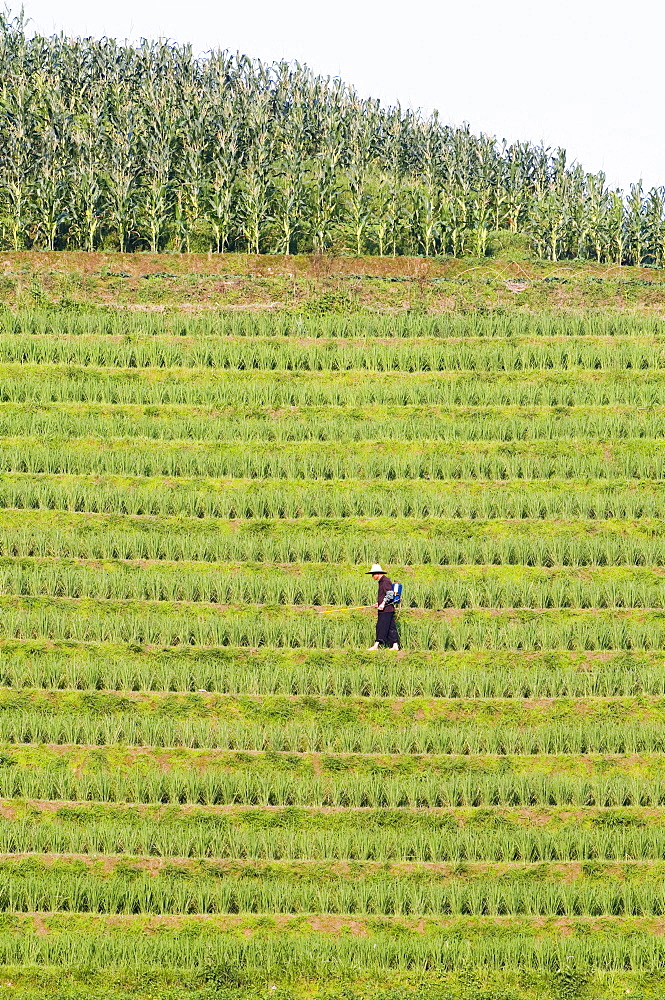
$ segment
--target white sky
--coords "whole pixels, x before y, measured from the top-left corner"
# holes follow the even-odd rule
[[[122,39],[159,38],[191,43],[198,54],[219,47],[271,61],[282,58],[307,63],[316,73],[339,76],[363,95],[428,111],[437,107],[444,122],[458,125],[469,121],[472,131],[566,147],[569,156],[590,171],[605,170],[610,184],[625,187],[642,177],[646,186],[665,185],[664,56],[665,3],[661,0],[634,0],[630,5],[608,0],[415,0],[411,4],[392,0],[248,0],[114,0],[110,3],[77,0],[23,0],[33,28],[45,34],[62,30],[69,35],[107,35]],[[10,13],[20,10],[20,0],[7,0]]]

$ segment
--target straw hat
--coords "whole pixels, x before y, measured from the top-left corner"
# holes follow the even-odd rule
[[[385,573],[384,569],[378,564],[373,564],[370,570],[366,572],[366,575],[372,575],[378,573]]]

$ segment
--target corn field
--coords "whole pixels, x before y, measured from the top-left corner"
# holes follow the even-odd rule
[[[268,64],[220,50],[197,59],[189,47],[145,42],[135,47],[109,39],[28,36],[25,20],[4,14],[0,18],[0,239],[4,249],[158,250],[269,253],[344,251],[356,254],[487,255],[500,231],[525,238],[535,254],[548,259],[584,258],[601,262],[662,266],[665,259],[665,187],[646,190],[638,179],[627,194],[608,187],[604,173],[592,174],[567,161],[565,152],[519,141],[511,144],[442,124],[437,114],[428,117],[361,98],[341,80],[318,77],[301,64]]]
[[[0,978],[20,985],[22,997],[107,999],[110,981],[120,1000],[225,995],[251,1000],[303,998],[313,983],[326,983],[326,1000],[366,1000],[369,981],[380,999],[461,1000],[472,995],[538,999],[589,994],[603,999],[662,985],[665,851],[665,448],[665,354],[661,320],[636,315],[384,316],[179,315],[36,308],[0,311]],[[365,572],[378,559],[405,588],[398,620],[404,652],[373,651],[375,583]],[[66,967],[72,992],[57,982]]]

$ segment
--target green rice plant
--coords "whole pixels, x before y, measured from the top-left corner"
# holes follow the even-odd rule
[[[48,556],[90,559],[190,560],[207,562],[344,563],[362,565],[381,551],[388,565],[432,564],[442,566],[458,564],[568,566],[611,565],[662,565],[665,560],[660,523],[643,521],[638,525],[621,522],[506,523],[471,521],[464,523],[434,520],[397,522],[386,519],[353,522],[347,519],[293,523],[259,520],[244,524],[209,523],[198,519],[109,517],[68,512],[28,511],[20,513],[0,511],[0,546],[3,555],[19,557]]]
[[[4,803],[5,818],[0,826],[0,847],[3,853],[65,853],[104,855],[146,855],[163,858],[247,859],[249,864],[260,860],[392,862],[499,863],[590,862],[592,872],[609,859],[665,860],[665,833],[662,809],[583,807],[583,811],[565,808],[503,807],[435,810],[417,809],[324,809],[134,805],[79,801],[66,803]]]
[[[30,364],[26,361],[0,364],[0,401],[39,404],[78,402],[133,405],[260,406],[363,406],[367,405],[512,406],[557,406],[561,407],[607,405],[650,407],[665,405],[662,375],[656,369],[611,371],[578,369],[567,371],[496,372],[489,380],[464,372],[323,372],[242,370],[238,371],[182,367],[141,369],[48,364]]]
[[[368,598],[368,583],[356,566],[336,565],[334,579],[327,564],[280,565],[239,563],[220,566],[214,563],[159,560],[152,563],[106,559],[104,563],[48,557],[34,558],[0,557],[0,594],[106,599],[205,602],[220,604],[270,604],[357,607]],[[639,567],[549,568],[517,566],[450,566],[434,568],[428,566],[392,566],[391,573],[406,585],[405,607],[440,609],[447,608],[663,608],[664,602],[661,571]]]
[[[140,438],[148,441],[281,443],[335,441],[379,441],[388,423],[392,440],[403,442],[491,442],[569,440],[627,440],[663,438],[665,415],[662,408],[575,407],[557,408],[495,407],[491,408],[399,406],[381,407],[292,407],[275,412],[258,407],[204,407],[181,406],[131,407],[120,404],[42,404],[38,409],[19,402],[0,404],[0,436],[8,438]]]
[[[316,609],[281,606],[222,607],[198,603],[155,601],[132,601],[0,596],[0,635],[5,638],[117,642],[174,646],[228,646],[320,649],[362,647],[373,624],[365,612],[353,612],[343,615],[323,615]],[[665,613],[658,610],[579,610],[558,608],[550,610],[519,609],[454,611],[437,613],[411,609],[401,615],[402,630],[410,649],[421,650],[523,649],[528,650],[609,650],[632,649],[652,650],[665,648]]]
[[[660,439],[653,441],[639,439],[614,443],[545,441],[483,444],[423,441],[416,452],[407,442],[363,441],[350,448],[336,442],[254,444],[251,448],[221,443],[158,441],[132,438],[97,438],[54,439],[47,445],[39,438],[0,438],[2,449],[0,471],[57,474],[112,474],[116,475],[260,478],[355,479],[361,476],[389,479],[538,479],[570,477],[660,479],[665,473],[665,456]]]
[[[257,924],[256,918],[180,917],[165,924],[162,918],[58,914],[17,917],[0,938],[0,958],[4,964],[51,965],[152,970],[156,967],[190,969],[203,967],[241,969],[261,983],[280,977],[304,979],[344,975],[350,967],[368,974],[385,969],[412,970],[421,974],[431,968],[454,969],[462,965],[490,969],[508,967],[547,970],[560,968],[566,957],[587,968],[632,969],[657,972],[663,960],[663,945],[654,933],[653,919],[617,917],[598,922],[597,918],[560,918],[559,927],[565,927],[570,938],[563,945],[554,927],[543,932],[538,919],[449,917],[428,920],[425,934],[406,918],[391,918],[374,927],[370,921],[362,924],[363,934],[339,935],[338,921],[318,921],[318,930],[313,933],[309,921],[295,917],[281,923],[266,917]],[[169,933],[154,933],[169,926]]]
[[[662,653],[630,651],[605,653],[496,651],[412,653],[393,661],[359,651],[250,650],[228,647],[206,648],[144,648],[131,644],[107,644],[41,640],[0,640],[0,683],[11,688],[49,688],[96,691],[218,692],[222,694],[359,697],[492,698],[613,697],[665,695]]]
[[[9,364],[86,366],[137,369],[170,367],[313,372],[320,371],[485,372],[594,370],[613,371],[663,369],[665,365],[660,338],[654,337],[520,337],[462,339],[451,343],[439,339],[411,338],[388,344],[378,344],[371,338],[317,340],[313,342],[282,337],[197,337],[193,339],[155,334],[147,338],[132,333],[116,339],[80,334],[73,336],[0,334],[0,363]]]
[[[283,722],[246,720],[163,718],[156,713],[118,713],[105,717],[98,712],[66,712],[50,717],[42,712],[9,708],[5,703],[0,720],[0,740],[9,744],[47,743],[58,745],[83,745],[112,746],[119,743],[135,746],[177,747],[301,753],[420,754],[566,754],[595,753],[612,754],[665,752],[665,726],[663,721],[635,718],[615,718],[610,722],[573,723],[565,721],[549,724],[524,719],[521,728],[497,712],[494,725],[471,719],[380,728],[376,721],[343,725],[338,717],[352,714],[343,710],[313,721],[291,719],[287,710],[282,714]],[[598,714],[615,715],[612,704],[597,705]],[[577,714],[587,707],[577,704]]]
[[[140,748],[122,753],[121,748],[31,747],[9,744],[0,774],[0,797],[108,802],[267,806],[311,806],[351,808],[427,808],[556,805],[585,806],[665,805],[665,787],[657,776],[663,756],[643,753],[636,761],[621,755],[459,755],[380,756],[372,755],[307,755],[179,749],[168,750]]]
[[[274,871],[248,875],[241,869],[231,877],[172,866],[151,874],[140,864],[124,864],[103,875],[86,869],[85,864],[60,861],[54,866],[22,861],[14,872],[6,863],[0,873],[0,912],[70,912],[104,914],[312,914],[411,916],[599,916],[663,916],[665,896],[661,880],[650,875],[637,882],[579,878],[567,883],[560,878],[533,878],[527,869],[514,878],[512,872],[489,873],[483,878],[432,877],[422,868],[415,879],[405,872],[367,876],[361,871],[354,879],[329,872],[324,876],[299,877],[293,872]]]
[[[585,481],[570,480],[478,482],[392,480],[389,484],[367,480],[336,482],[316,480],[224,480],[181,477],[175,485],[168,477],[98,476],[76,474],[2,473],[0,477],[0,508],[33,509],[59,509],[97,513],[226,518],[335,518],[364,517],[504,519],[611,519],[662,518],[665,508],[659,483],[647,480]]]
[[[66,511],[34,510],[18,512],[0,510],[0,552],[3,556],[75,558],[213,562],[315,563],[363,565],[375,559],[378,551],[387,565],[448,565],[577,566],[657,566],[665,564],[662,522],[644,518],[637,522],[592,519],[562,522],[436,519],[300,519],[295,523],[281,519],[254,519],[238,523],[189,518],[84,514]]]
[[[419,337],[437,338],[548,337],[657,337],[662,333],[660,321],[654,317],[625,314],[621,316],[591,311],[581,314],[563,316],[556,313],[474,314],[448,314],[432,316],[409,314],[330,314],[313,317],[285,312],[273,312],[268,316],[252,311],[223,311],[213,314],[164,313],[156,316],[148,312],[136,313],[91,308],[74,310],[34,306],[3,311],[0,317],[0,333],[15,336],[125,336],[130,335],[147,337],[168,335],[194,338],[209,337],[294,337],[310,339],[376,337],[406,338]]]
[[[594,968],[658,969],[663,962],[654,930],[665,909],[661,885],[665,846],[663,612],[663,357],[658,324],[634,319],[622,326],[606,318],[496,317],[330,317],[321,322],[284,316],[191,317],[35,311],[0,315],[0,853],[0,907],[4,914],[0,961],[108,967],[200,969],[223,959],[250,976],[330,978],[348,969],[532,968],[548,975],[572,961]],[[353,610],[375,596],[360,568],[380,558],[407,589],[400,623],[408,654],[368,654],[374,615]]]

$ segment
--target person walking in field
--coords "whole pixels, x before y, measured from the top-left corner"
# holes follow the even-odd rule
[[[377,610],[376,639],[375,644],[367,651],[376,651],[382,646],[389,646],[392,651],[399,651],[399,637],[395,620],[395,612],[393,583],[379,564],[374,564],[366,574],[372,576],[374,580],[378,582],[378,592],[377,601],[374,606]]]

